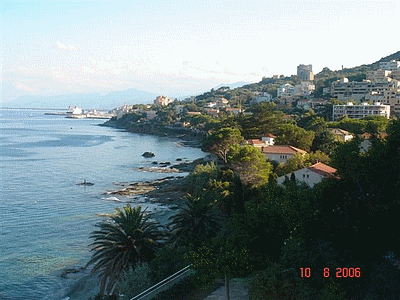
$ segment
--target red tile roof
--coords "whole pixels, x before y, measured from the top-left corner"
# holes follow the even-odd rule
[[[307,151],[300,149],[294,147],[289,145],[272,145],[270,146],[264,147],[262,150],[263,153],[270,154],[292,154],[299,153],[303,154],[308,152]]]
[[[330,128],[330,129],[334,134],[334,131],[338,132],[344,135],[351,135],[351,133],[345,130],[338,128]]]
[[[329,166],[320,162],[306,168],[318,174],[326,177],[333,176],[336,171],[337,171],[336,169]]]
[[[248,142],[250,144],[263,144],[263,142],[261,140],[257,139],[249,139]]]
[[[359,136],[364,139],[368,139],[372,136],[368,133],[364,133]],[[386,138],[388,136],[387,133],[381,132],[383,133],[378,133],[378,138],[383,139],[381,138]]]
[[[267,134],[263,137],[275,138],[277,137],[271,134]]]

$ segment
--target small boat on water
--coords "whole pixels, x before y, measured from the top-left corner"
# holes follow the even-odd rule
[[[87,181],[86,180],[85,178],[83,182],[77,184],[77,185],[86,186],[91,186],[95,184]]]

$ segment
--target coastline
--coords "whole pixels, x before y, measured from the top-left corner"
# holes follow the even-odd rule
[[[159,211],[152,213],[152,217],[164,227],[167,223],[169,217],[176,213],[176,209],[178,209],[182,198],[186,193],[187,189],[185,185],[185,176],[167,176],[160,179],[145,181],[140,181],[121,183],[114,183],[118,188],[112,191],[108,191],[103,194],[108,195],[118,195],[125,196],[140,195],[146,197],[146,202],[163,204],[169,206],[170,210]],[[99,292],[98,279],[96,274],[91,274],[89,269],[84,268],[80,266],[74,266],[62,270],[61,274],[66,279],[73,282],[61,299],[64,300],[87,300],[91,297],[93,297]],[[145,172],[174,173],[187,173],[192,171],[196,165],[206,162],[210,160],[205,157],[197,159],[191,162],[180,162],[173,165],[154,162],[155,167],[147,168],[140,168],[139,170]],[[174,131],[169,135],[163,132],[134,130],[115,126],[105,125],[103,124],[98,125],[123,129],[130,132],[148,135],[153,135],[177,138],[185,146],[198,148],[201,144],[201,140],[200,136],[194,137],[190,134],[183,136]]]
[[[103,123],[98,126],[112,127],[114,128],[126,130],[127,132],[131,132],[140,134],[151,135],[174,138],[179,139],[183,145],[192,147],[196,148],[200,148],[202,141],[204,137],[204,134],[194,132],[187,128],[170,126],[165,126],[161,124],[157,123],[126,123],[121,123],[121,121],[111,119]]]

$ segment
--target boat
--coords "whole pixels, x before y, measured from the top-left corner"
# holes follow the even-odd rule
[[[85,178],[84,181],[81,183],[76,184],[79,185],[86,186],[90,186],[94,185],[94,183],[88,182],[87,182]]]

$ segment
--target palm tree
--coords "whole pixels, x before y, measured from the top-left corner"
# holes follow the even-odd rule
[[[196,248],[200,247],[203,241],[209,240],[217,234],[220,229],[222,218],[217,213],[215,209],[203,199],[191,197],[189,194],[186,198],[185,206],[176,214],[170,217],[168,227],[171,227],[171,239],[170,241],[173,248],[177,248],[183,246],[193,246]]]
[[[116,285],[125,271],[134,266],[139,262],[144,262],[152,259],[164,236],[163,232],[159,230],[162,226],[150,221],[148,216],[142,211],[140,206],[132,208],[129,204],[122,210],[116,208],[117,212],[109,220],[96,224],[100,229],[93,232],[90,237],[94,240],[90,245],[94,252],[90,260],[87,265],[95,264],[91,272],[95,273],[99,272],[100,284],[100,294],[103,294],[105,289],[108,294],[113,293]]]

